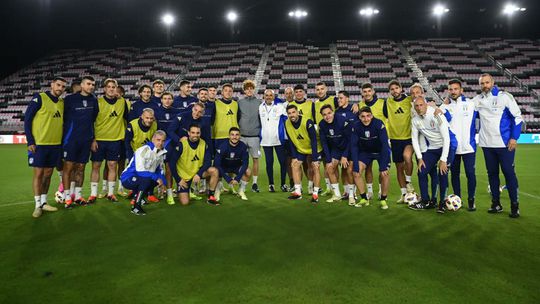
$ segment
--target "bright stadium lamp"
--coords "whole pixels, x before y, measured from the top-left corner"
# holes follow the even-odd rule
[[[437,4],[433,9],[433,14],[436,16],[440,16],[444,15],[444,14],[449,12],[449,9],[446,7],[440,4]]]
[[[360,15],[363,16],[370,17],[374,15],[379,14],[379,11],[380,10],[369,7],[367,8],[361,9],[359,12]]]
[[[227,13],[226,17],[229,22],[234,23],[238,18],[238,14],[236,12],[232,11],[231,11]]]
[[[164,24],[168,26],[174,24],[175,20],[174,16],[172,14],[168,13],[167,13],[163,15],[161,19]]]
[[[306,17],[308,15],[307,11],[298,9],[291,11],[288,13],[289,16],[294,18],[299,19]]]
[[[502,13],[510,16],[517,12],[521,12],[526,11],[526,8],[517,6],[517,5],[510,3],[508,5],[507,3],[503,9]]]

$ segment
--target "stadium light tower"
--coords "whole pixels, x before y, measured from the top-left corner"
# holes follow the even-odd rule
[[[519,12],[523,12],[527,10],[526,9],[525,7],[520,7],[514,4],[510,3],[509,3],[505,5],[502,12],[506,15],[511,16],[515,13]]]
[[[307,17],[308,14],[307,11],[299,9],[295,9],[297,10],[291,11],[288,13],[289,17],[291,17],[300,20],[298,19],[302,19],[306,17]]]
[[[171,32],[171,27],[175,22],[175,16],[170,13],[165,13],[161,18],[162,23],[164,24],[166,28],[167,42],[168,46],[170,44]]]
[[[433,9],[433,13],[434,15],[439,17],[444,15],[444,14],[449,12],[449,9],[443,5],[439,4],[436,4]]]
[[[232,23],[235,23],[236,22],[238,18],[238,14],[234,11],[229,11],[226,16],[227,20]]]
[[[364,8],[359,11],[359,14],[362,16],[368,17],[368,18],[373,16],[379,14],[380,11],[377,9],[372,8],[370,7],[366,7],[368,8]]]

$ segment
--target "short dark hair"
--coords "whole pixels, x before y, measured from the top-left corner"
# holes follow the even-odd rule
[[[459,79],[453,78],[455,79],[452,79],[448,81],[448,85],[457,84],[459,84],[460,87],[462,87],[462,83]]]
[[[221,89],[223,90],[224,88],[229,87],[234,90],[233,85],[230,83],[225,83],[223,84]]]
[[[361,108],[359,112],[360,113],[364,112],[368,113],[372,113],[372,111],[370,107],[369,106],[365,106]]]
[[[388,88],[389,88],[394,85],[396,85],[400,87],[402,87],[401,83],[396,79],[391,80],[388,84]]]
[[[305,91],[305,89],[303,85],[299,84],[298,84],[294,86],[294,91],[298,90],[302,90]]]
[[[156,86],[154,85],[159,84],[165,85],[164,81],[160,79],[157,79],[152,82],[152,86]]]
[[[298,110],[297,106],[293,104],[289,104],[286,108],[287,113],[289,109],[293,109]]]
[[[229,134],[233,131],[238,131],[240,134],[240,129],[237,127],[231,127],[229,130]]]
[[[151,89],[150,85],[146,84],[141,85],[138,89],[138,93],[141,94],[144,89],[147,88],[149,89],[151,93],[153,92],[152,87]]]
[[[167,95],[170,96],[172,97],[170,98],[174,98],[173,94],[172,93],[167,91],[168,92],[164,92],[161,96],[161,98],[162,98]]]
[[[191,84],[191,82],[187,80],[182,80],[181,82],[180,80],[179,87],[181,87],[185,85]]]
[[[198,90],[198,93],[202,92],[200,91],[204,91],[208,92],[208,89],[205,87],[201,88]]]
[[[348,91],[344,90],[340,90],[338,93],[338,94],[342,94],[348,98],[350,97],[350,95]]]
[[[318,86],[322,86],[320,85],[325,86],[326,86],[326,83],[322,81],[319,82],[315,85]]]
[[[332,110],[333,112],[332,106],[330,104],[327,104],[323,105],[320,109],[320,114],[322,114],[323,110],[328,109]]]
[[[211,89],[209,88],[217,89],[217,86],[215,85],[210,85],[206,88]]]
[[[86,75],[81,78],[81,83],[85,80],[87,80],[95,82],[95,80],[92,76]]]
[[[67,80],[64,78],[60,76],[55,76],[52,80],[51,82],[61,81],[67,83]]]
[[[371,88],[369,89],[374,89],[372,84],[368,82],[365,83],[364,82],[361,86],[362,91],[364,89]]]
[[[121,94],[125,94],[125,90],[123,86],[122,85],[118,85],[117,88],[119,90],[123,93]]]
[[[196,128],[201,129],[200,125],[196,123],[192,123],[192,125],[191,123],[188,129],[189,131],[193,128]]]

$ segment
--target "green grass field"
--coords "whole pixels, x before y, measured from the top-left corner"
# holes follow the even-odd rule
[[[540,147],[522,145],[518,147],[516,164],[521,190],[520,196],[522,217],[516,220],[508,218],[509,203],[506,190],[502,197],[505,213],[493,215],[486,213],[489,203],[483,156],[479,153],[477,161],[477,211],[473,213],[464,210],[440,215],[433,211],[412,211],[396,203],[398,192],[393,171],[389,210],[383,211],[375,204],[367,208],[351,208],[344,203],[311,205],[307,199],[300,202],[287,201],[285,193],[268,194],[265,174],[260,174],[262,194],[248,192],[249,202],[243,202],[229,195],[222,196],[223,206],[215,207],[199,202],[186,207],[161,203],[147,206],[148,216],[138,217],[130,213],[127,200],[114,204],[100,199],[95,205],[45,214],[39,219],[32,219],[31,169],[27,168],[25,146],[1,146],[2,171],[0,175],[0,303],[361,303],[540,303],[539,283],[540,272]],[[51,188],[56,189],[57,179],[55,174]],[[54,203],[52,190],[48,200]]]

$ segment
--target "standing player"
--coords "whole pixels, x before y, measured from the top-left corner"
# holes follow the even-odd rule
[[[151,99],[151,101],[159,105],[161,104],[161,98],[164,92],[165,88],[165,84],[161,79],[157,79],[153,81],[152,85],[152,89],[153,93]]]
[[[384,105],[383,111],[384,115],[387,119],[387,125],[388,135],[390,139],[393,161],[396,165],[398,182],[401,190],[401,199],[397,202],[403,202],[404,195],[408,192],[415,192],[411,182],[411,177],[413,168],[412,157],[413,149],[411,141],[411,120],[412,98],[404,94],[401,83],[396,80],[391,80],[388,85],[390,94]]]
[[[89,160],[91,147],[94,136],[94,125],[98,112],[98,107],[97,100],[93,93],[95,89],[95,81],[93,77],[89,76],[83,76],[81,83],[81,92],[70,95],[65,98],[64,121],[64,137],[63,141],[64,161],[64,200],[66,208],[71,208],[74,197],[76,203],[83,204],[86,202],[81,194],[86,164]]]
[[[355,183],[361,193],[361,199],[357,204],[351,189],[349,196],[349,205],[357,207],[368,206],[370,198],[367,197],[364,184],[362,179],[364,170],[371,165],[374,160],[377,160],[379,167],[379,179],[381,182],[381,190],[380,205],[381,209],[388,209],[387,198],[389,187],[390,153],[390,149],[385,125],[382,120],[373,117],[370,107],[366,106],[361,108],[359,112],[360,122],[355,123],[352,128],[351,143],[351,148],[352,164]]]
[[[62,141],[62,135],[64,108],[64,100],[60,97],[66,89],[66,80],[56,76],[52,81],[50,87],[50,91],[43,92],[35,95],[26,110],[24,124],[28,148],[28,160],[29,166],[33,167],[33,187],[35,208],[32,215],[35,218],[41,217],[43,211],[57,211],[57,208],[47,204],[47,194],[49,189],[51,176],[54,168],[59,162],[61,158],[62,149],[61,145]]]
[[[219,147],[223,143],[228,141],[228,131],[233,127],[239,127],[238,122],[238,102],[233,99],[233,87],[231,83],[227,83],[222,86],[222,98],[215,101],[215,115],[212,128],[212,136],[215,140],[215,148]]]
[[[325,103],[320,110],[323,120],[319,123],[320,139],[324,154],[325,168],[329,178],[333,192],[333,196],[326,201],[330,203],[340,201],[341,197],[339,187],[339,163],[346,170],[349,164],[347,157],[349,153],[350,123],[343,116],[335,115],[331,105]]]
[[[152,88],[148,85],[144,84],[139,87],[138,92],[140,98],[131,102],[130,110],[128,116],[128,122],[133,121],[131,120],[137,119],[141,116],[144,109],[149,108],[155,112],[158,110],[160,103],[156,103],[151,100],[152,92]]]
[[[211,166],[211,154],[204,140],[200,139],[201,131],[199,125],[191,125],[189,128],[189,135],[187,140],[183,140],[175,149],[174,153],[169,156],[169,165],[171,172],[177,183],[180,201],[183,206],[189,204],[190,199],[188,194],[192,183],[198,183],[201,178],[209,178],[209,192],[208,203],[214,205],[220,205],[214,196],[219,174],[217,169]]]
[[[467,179],[468,199],[468,211],[476,211],[475,201],[476,181],[475,169],[476,149],[475,131],[476,133],[476,120],[478,113],[475,108],[474,101],[470,100],[463,95],[462,83],[457,79],[453,79],[448,82],[449,104],[443,104],[440,108],[446,111],[445,117],[450,118],[449,123],[451,128],[455,133],[458,144],[454,161],[451,166],[451,175],[452,187],[455,194],[461,197],[460,173],[461,159],[463,162]]]
[[[248,199],[245,193],[245,189],[250,177],[251,173],[249,169],[249,157],[248,148],[245,143],[240,141],[240,128],[232,127],[229,132],[229,141],[222,144],[218,149],[214,159],[214,166],[219,170],[220,179],[224,178],[233,189],[235,185],[240,184],[239,188],[238,195],[242,200],[248,200]],[[216,200],[220,201],[220,186],[219,183],[215,195]]]
[[[174,107],[181,110],[182,111],[186,109],[189,105],[198,101],[196,97],[192,96],[192,86],[191,82],[186,80],[182,80],[179,86],[180,90],[180,94],[174,98],[173,104],[173,108]]]
[[[287,137],[285,133],[284,149],[285,147],[286,157],[287,171],[289,178],[289,187],[288,191],[289,191],[294,187],[294,183],[292,175],[292,168],[291,163],[292,159],[290,149],[290,145]],[[294,89],[291,87],[286,87],[284,91],[284,109],[285,107],[285,110],[289,103],[293,101],[294,99]]]
[[[319,169],[321,157],[319,153],[323,150],[317,139],[317,133],[313,121],[306,116],[300,115],[297,106],[293,104],[289,104],[286,109],[287,111],[288,119],[285,124],[286,131],[290,142],[290,146],[293,158],[292,163],[294,184],[294,191],[289,197],[289,199],[301,199],[302,163],[311,160],[313,169],[311,179],[314,185],[312,193],[312,203],[318,203],[318,193],[320,182],[320,173]]]
[[[421,201],[408,208],[415,210],[429,209],[437,207],[435,203],[436,198],[429,199],[428,184],[428,176],[433,167],[438,166],[439,176],[440,198],[437,212],[444,213],[444,201],[448,186],[448,170],[453,160],[457,143],[455,136],[449,128],[446,118],[441,114],[435,114],[435,108],[429,107],[424,97],[417,97],[414,101],[415,110],[417,114],[412,119],[412,142],[416,156],[418,160],[418,174],[421,197]],[[419,142],[425,139],[429,145]]]
[[[338,107],[335,112],[335,116],[341,116],[347,120],[351,126],[356,123],[359,122],[358,115],[353,112],[354,105],[350,103],[350,95],[348,91],[343,90],[338,92]],[[344,192],[341,200],[348,200],[350,192],[354,193],[354,184],[352,170],[349,165],[352,165],[352,160],[349,149],[348,155],[343,156],[348,159],[349,163],[344,168],[342,165],[341,175],[342,181],[344,185]],[[347,138],[347,141],[350,142],[350,138]]]
[[[284,193],[289,191],[286,185],[286,174],[287,172],[286,153],[284,145],[285,139],[285,128],[284,124],[286,116],[285,107],[283,103],[276,103],[274,92],[270,89],[266,89],[264,92],[264,101],[259,107],[259,115],[261,123],[261,145],[263,148],[265,154],[266,168],[269,184],[269,192],[275,192],[273,168],[274,168],[274,149],[276,153],[280,167],[281,189]]]
[[[245,98],[238,101],[239,106],[238,113],[238,123],[242,134],[241,141],[247,145],[253,163],[252,171],[253,175],[252,190],[254,192],[259,192],[260,190],[258,186],[259,158],[261,154],[260,149],[260,140],[261,124],[259,114],[259,107],[263,101],[255,97],[255,85],[254,81],[248,79],[243,82],[243,87]]]
[[[120,179],[123,185],[128,189],[134,191],[135,195],[131,212],[137,215],[145,215],[146,213],[142,208],[145,196],[153,190],[156,186],[165,187],[165,182],[163,172],[163,165],[165,156],[167,151],[164,147],[164,143],[166,139],[166,135],[164,131],[158,130],[151,136],[151,141],[146,143],[137,149],[134,154],[125,170],[121,175]]]
[[[217,87],[215,85],[211,85],[207,87],[208,91],[208,101],[214,103],[216,101],[217,97]]]
[[[509,194],[511,210],[509,216],[515,218],[520,217],[518,197],[518,182],[515,171],[514,164],[517,141],[520,135],[522,122],[521,112],[517,103],[513,96],[507,92],[499,90],[498,86],[495,86],[493,77],[489,74],[484,74],[479,78],[479,82],[482,92],[475,99],[475,105],[480,118],[479,145],[483,150],[489,181],[490,189],[499,189],[500,184],[499,173],[499,167],[501,168],[506,180],[506,184]],[[499,213],[503,211],[500,201],[500,192],[491,190],[492,204],[488,211],[490,213]]]
[[[107,199],[113,202],[119,201],[114,194],[114,190],[117,176],[117,168],[118,162],[121,158],[122,147],[125,134],[125,120],[128,110],[127,104],[123,97],[118,97],[116,90],[118,85],[115,79],[106,79],[104,83],[104,96],[98,98],[98,114],[94,125],[95,133],[95,138],[91,146],[92,155],[91,156],[92,163],[91,184],[91,195],[88,200],[89,204],[95,202],[98,190],[99,172],[104,159],[108,169],[107,184],[108,186]]]

